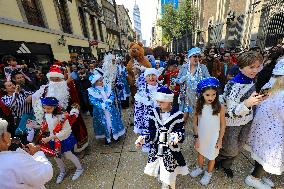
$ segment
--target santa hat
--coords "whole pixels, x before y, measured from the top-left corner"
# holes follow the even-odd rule
[[[89,78],[89,82],[90,80],[91,84],[95,84],[96,82],[97,81],[102,78],[102,75],[100,74],[93,74],[95,75],[91,75]]]
[[[40,100],[41,100],[41,104],[44,106],[58,106],[59,105],[59,101],[54,97],[44,97],[46,98],[41,97]]]
[[[163,86],[159,88],[155,94],[155,99],[156,101],[167,102],[173,102],[174,96],[173,92],[167,87],[165,86]]]
[[[190,57],[194,55],[199,54],[201,53],[201,49],[197,47],[195,47],[191,48],[188,52],[188,57]]]
[[[219,80],[214,77],[207,77],[207,78],[200,80],[198,84],[197,83],[197,88],[196,90],[197,94],[201,94],[205,87],[206,88],[210,87],[219,88],[220,84]]]
[[[279,60],[275,66],[275,69],[274,67],[272,74],[273,72],[273,75],[281,76],[279,75],[284,76],[284,58],[283,58]]]
[[[144,77],[146,78],[147,75],[153,74],[157,76],[158,78],[158,74],[159,75],[157,70],[154,68],[146,68],[144,72]]]
[[[48,79],[51,77],[56,77],[64,79],[64,76],[59,66],[55,65],[54,65],[50,67],[50,72],[46,75]]]

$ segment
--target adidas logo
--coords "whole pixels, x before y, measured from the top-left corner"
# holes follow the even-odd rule
[[[17,53],[21,54],[22,53],[31,53],[29,49],[28,49],[24,43],[23,42],[19,48],[19,50],[17,50]]]

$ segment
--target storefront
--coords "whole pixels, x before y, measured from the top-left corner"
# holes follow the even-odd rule
[[[27,64],[29,68],[35,68],[39,66],[42,66],[47,65],[52,62],[53,62],[54,58],[52,50],[50,45],[49,44],[20,41],[0,40],[0,61],[4,55],[11,55],[16,57],[19,64]]]
[[[74,46],[68,45],[68,49],[70,54],[70,57],[82,57],[84,59],[89,60],[93,58],[94,57],[92,53],[92,49],[90,47],[86,47]]]

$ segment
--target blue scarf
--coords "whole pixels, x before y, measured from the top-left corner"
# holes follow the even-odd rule
[[[255,80],[246,76],[242,73],[241,72],[233,78],[232,81],[236,83],[245,84],[252,84],[254,81]]]

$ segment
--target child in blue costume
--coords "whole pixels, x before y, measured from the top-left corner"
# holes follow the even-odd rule
[[[112,90],[110,85],[104,85],[103,78],[100,74],[90,76],[89,80],[90,80],[93,86],[88,89],[89,99],[93,107],[93,125],[96,139],[106,138],[106,144],[109,144],[111,141],[111,135],[116,142],[119,137],[125,134],[125,129],[123,123],[121,119],[121,115],[117,109],[114,103],[114,94]]]

